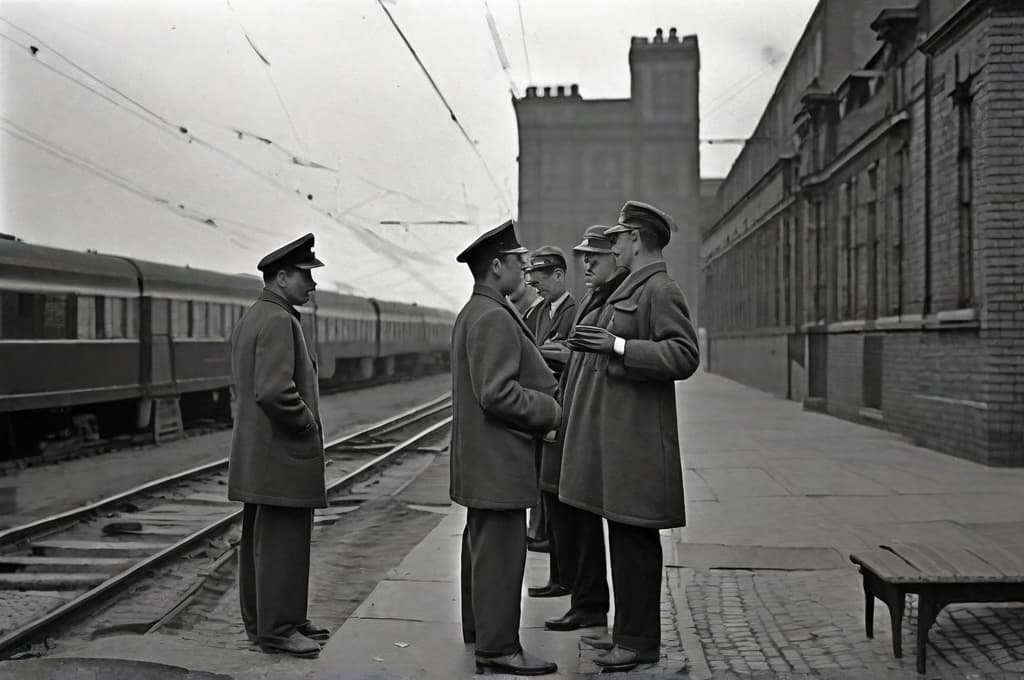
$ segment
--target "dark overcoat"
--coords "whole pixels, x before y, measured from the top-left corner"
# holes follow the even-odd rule
[[[453,387],[453,426],[451,440],[451,498],[461,505],[481,509],[521,509],[537,505],[539,497],[535,456],[539,439],[559,425],[561,409],[554,396],[558,385],[535,345],[532,335],[517,313],[495,289],[477,283],[470,299],[458,315],[453,330],[451,360]]]
[[[634,270],[610,296],[595,324],[626,340],[624,355],[585,353],[571,408],[566,417],[559,496],[562,501],[620,523],[655,528],[685,526],[682,468],[678,439],[674,381],[690,377],[699,367],[698,343],[683,293],[669,276],[663,261]]]
[[[237,409],[230,452],[228,494],[229,499],[249,503],[296,507],[326,507],[324,445],[318,402],[319,397],[316,365],[307,348],[297,312],[285,299],[265,289],[235,326],[230,340],[232,374],[235,388]]]
[[[585,353],[572,352],[562,343],[556,343],[564,352],[566,359],[562,361],[565,367],[560,376],[559,389],[563,418],[554,440],[544,442],[541,461],[540,488],[552,494],[558,494],[565,426],[567,422],[567,415],[571,408]],[[605,303],[610,295],[625,278],[629,271],[620,268],[612,278],[603,285],[588,290],[577,307],[573,324],[594,324],[597,320],[600,309]],[[547,353],[543,352],[550,366],[552,362]]]
[[[577,306],[575,298],[569,293],[566,298],[558,307],[552,316],[550,302],[546,301],[540,310],[540,318],[537,323],[536,341],[547,364],[558,380],[564,370],[570,353],[564,343],[571,333],[576,314]]]

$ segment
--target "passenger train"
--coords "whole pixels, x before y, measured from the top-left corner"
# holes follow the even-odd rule
[[[32,245],[7,237],[0,239],[0,461],[37,452],[41,441],[54,440],[57,428],[67,430],[75,417],[89,419],[105,437],[127,428],[136,431],[154,428],[154,404],[172,403],[183,421],[230,417],[230,373],[228,341],[233,326],[264,286],[261,277],[225,274],[116,256]],[[352,385],[382,377],[420,374],[447,369],[454,314],[450,311],[318,290],[311,304],[299,308],[305,337],[318,363],[321,387]]]

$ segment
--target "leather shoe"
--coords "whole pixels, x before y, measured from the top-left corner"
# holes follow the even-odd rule
[[[518,675],[532,676],[549,674],[557,672],[557,665],[552,662],[545,661],[528,653],[520,647],[516,653],[497,657],[476,656],[476,673],[484,673],[488,671]]]
[[[329,629],[323,628],[316,625],[308,620],[297,628],[298,632],[310,639],[322,644],[329,641],[331,633]]]
[[[281,653],[303,658],[316,658],[320,653],[320,645],[315,641],[306,637],[296,630],[287,638],[282,638],[260,641],[260,649],[267,653]]]
[[[571,590],[558,584],[550,584],[540,587],[528,587],[528,593],[529,597],[547,598],[552,597],[559,597],[571,594]]]
[[[611,636],[607,634],[597,636],[582,635],[580,639],[582,643],[593,648],[607,651],[612,649],[614,645]]]
[[[657,663],[660,659],[660,654],[643,654],[614,645],[612,649],[594,659],[594,661],[597,665],[601,666],[604,671],[626,671],[631,670],[642,663]]]
[[[535,539],[527,539],[527,549],[534,552],[549,553],[550,551],[550,543],[548,539],[537,540]]]
[[[587,614],[571,610],[561,617],[545,620],[545,628],[554,631],[568,631],[591,627],[605,627],[607,624],[607,615]]]

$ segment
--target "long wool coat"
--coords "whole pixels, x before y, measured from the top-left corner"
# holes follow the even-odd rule
[[[306,345],[297,312],[285,299],[265,289],[235,326],[231,338],[231,362],[237,405],[229,463],[228,498],[242,502],[294,507],[326,507],[324,445],[318,403],[319,397],[316,365]]]
[[[559,497],[564,502],[621,523],[652,528],[665,528],[686,525],[674,386],[674,381],[690,377],[699,367],[698,343],[683,293],[667,273],[665,264],[661,261],[633,271],[611,295],[594,323],[626,339],[624,356],[586,353],[570,410],[566,417]]]
[[[454,404],[451,443],[451,498],[463,506],[482,509],[521,509],[536,505],[539,497],[535,456],[539,438],[559,425],[561,409],[554,396],[557,384],[536,347],[531,333],[517,313],[497,291],[486,285],[476,284],[470,299],[457,317],[453,331],[451,358]]]
[[[566,357],[562,362],[565,367],[559,382],[560,402],[562,406],[563,418],[554,441],[544,441],[540,474],[540,489],[558,495],[565,428],[568,414],[572,407],[572,401],[581,372],[582,363],[587,355],[579,352],[571,352],[563,343],[558,343]],[[610,295],[626,277],[629,271],[620,268],[611,279],[601,286],[588,290],[579,304],[573,322],[573,327],[577,324],[594,324],[597,320],[600,309],[605,303]],[[543,352],[550,366],[552,362],[547,353]]]

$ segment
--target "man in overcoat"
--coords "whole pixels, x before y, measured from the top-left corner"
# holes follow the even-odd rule
[[[566,354],[565,368],[560,381],[560,399],[563,411],[563,422],[553,442],[545,442],[542,455],[540,482],[542,496],[547,510],[553,559],[557,559],[560,572],[571,593],[570,608],[564,615],[544,621],[546,629],[563,631],[596,626],[606,627],[609,607],[609,593],[606,577],[605,545],[601,518],[594,514],[563,503],[557,498],[564,438],[564,426],[573,407],[573,399],[581,373],[581,364],[585,354],[569,352],[563,341],[560,346]],[[592,324],[609,296],[629,272],[617,266],[605,233],[610,227],[595,224],[585,231],[581,243],[572,249],[583,257],[584,280],[588,290],[579,304],[574,323]],[[599,417],[589,414],[595,425]]]
[[[310,550],[314,507],[326,507],[323,430],[319,412],[317,366],[307,347],[295,306],[307,303],[316,286],[310,270],[324,265],[313,255],[314,235],[309,233],[264,257],[257,266],[263,274],[265,286],[256,302],[242,315],[230,338],[231,365],[237,403],[229,463],[228,498],[244,503],[242,530],[238,556],[241,614],[247,635],[265,651],[314,658],[330,633],[307,620]]]
[[[543,245],[533,251],[524,270],[527,285],[535,289],[544,303],[531,315],[524,317],[535,336],[535,340],[545,360],[558,380],[564,367],[568,352],[563,344],[571,330],[576,308],[575,299],[566,287],[567,262],[563,251],[555,246]],[[569,589],[561,577],[556,553],[551,546],[545,500],[542,493],[541,503],[530,511],[527,538],[528,549],[540,552],[549,552],[549,578],[545,586],[528,588],[528,594],[532,597],[559,597],[569,593]]]
[[[535,345],[533,336],[506,297],[522,282],[522,248],[510,220],[480,237],[455,258],[468,264],[475,281],[473,293],[455,321],[452,340],[453,420],[451,440],[451,498],[468,509],[462,549],[462,619],[464,642],[475,643],[477,669],[527,675],[554,673],[558,667],[523,651],[519,641],[520,599],[526,560],[526,508],[536,505],[539,497],[535,458],[539,439],[559,425],[561,410],[554,396],[557,384]]]
[[[618,224],[607,231],[617,263],[631,272],[612,294],[593,325],[578,324],[568,344],[571,349],[587,353],[565,428],[565,442],[559,488],[561,501],[606,518],[609,530],[609,552],[615,599],[615,618],[612,633],[613,647],[594,661],[609,670],[625,670],[660,659],[660,601],[662,554],[658,530],[685,525],[682,468],[678,440],[674,381],[687,378],[699,368],[698,342],[683,292],[668,274],[661,250],[670,240],[673,220],[658,208],[630,200],[622,207]],[[585,414],[601,414],[597,422]]]

